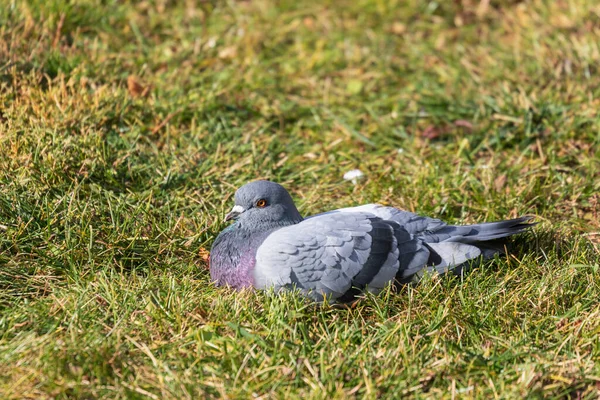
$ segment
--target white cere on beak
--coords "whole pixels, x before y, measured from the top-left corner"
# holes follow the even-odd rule
[[[243,207],[239,205],[235,205],[229,213],[225,216],[225,220],[223,221],[229,221],[229,220],[237,218],[239,215],[246,211]]]

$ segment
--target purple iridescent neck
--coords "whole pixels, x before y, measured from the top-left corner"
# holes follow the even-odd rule
[[[227,285],[238,289],[253,286],[253,272],[256,260],[255,259],[257,249],[264,240],[273,230],[258,232],[249,232],[248,230],[241,228],[239,223],[235,223],[221,232],[215,241],[211,250],[210,259],[210,272],[211,278],[217,285],[222,286]]]

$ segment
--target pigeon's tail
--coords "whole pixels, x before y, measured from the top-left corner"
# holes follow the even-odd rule
[[[432,232],[428,232],[420,236],[427,243],[450,242],[455,242],[467,244],[473,244],[503,238],[523,232],[537,224],[535,223],[527,223],[534,218],[529,216],[522,217],[503,221],[461,226],[448,225]]]
[[[464,243],[472,243],[481,242],[504,238],[516,234],[523,232],[533,227],[537,223],[528,223],[534,218],[530,216],[525,216],[509,220],[496,222],[485,223],[461,227],[469,231],[462,238],[457,240]]]
[[[403,271],[401,282],[414,281],[419,279],[425,271],[444,273],[451,271],[457,274],[464,272],[465,268],[482,261],[492,258],[497,254],[504,252],[504,240],[499,240],[515,234],[521,233],[533,227],[537,223],[528,223],[533,217],[526,216],[510,220],[463,226],[445,226],[438,230],[420,235],[421,242],[430,253],[425,267],[421,271],[411,270]],[[405,279],[412,275],[410,280]]]

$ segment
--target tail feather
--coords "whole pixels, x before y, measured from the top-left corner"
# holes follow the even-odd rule
[[[464,272],[465,267],[469,267],[482,261],[493,258],[497,254],[504,253],[504,240],[499,240],[515,234],[521,233],[533,227],[537,223],[527,223],[534,217],[527,216],[504,221],[462,226],[446,226],[437,231],[421,236],[423,243],[430,253],[426,267],[415,274],[413,280],[419,280],[425,270],[442,274],[449,271],[456,273]]]
[[[526,231],[537,223],[527,223],[534,217],[528,216],[518,218],[509,220],[470,225],[458,226],[448,225],[439,230],[430,233],[423,237],[427,243],[444,242],[457,242],[469,244],[503,238]]]

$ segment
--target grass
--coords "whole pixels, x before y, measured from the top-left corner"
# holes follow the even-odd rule
[[[600,69],[600,9],[594,0],[528,1],[312,1],[144,2],[3,0],[0,6],[0,338],[0,398],[308,398],[597,398],[600,394]],[[352,309],[319,308],[293,294],[239,293],[211,286],[205,257],[231,204],[235,188],[256,177],[276,180],[288,187],[305,214],[374,201],[445,219],[452,223],[470,223],[532,214],[540,223],[533,232],[515,239],[510,255],[483,266],[461,279],[428,277],[418,285],[368,298]],[[359,167],[367,176],[355,186],[342,180],[343,172]]]

